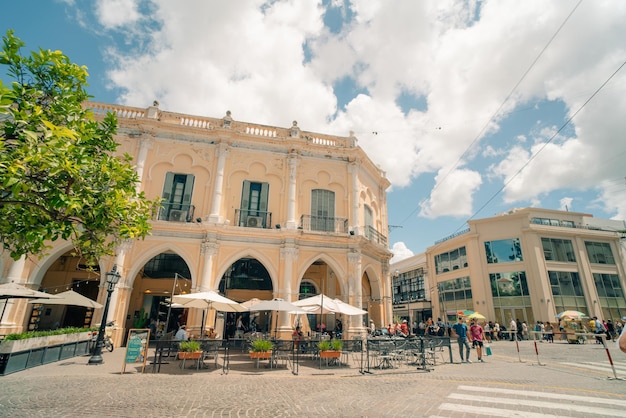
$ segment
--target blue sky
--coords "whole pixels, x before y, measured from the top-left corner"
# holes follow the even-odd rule
[[[626,219],[626,117],[626,24],[626,2],[619,0],[501,0],[497,1],[409,0],[388,2],[325,0],[290,1],[134,0],[23,0],[4,3],[0,17],[2,33],[11,28],[26,44],[25,51],[41,48],[62,50],[72,61],[89,67],[89,91],[96,101],[147,108],[156,98],[163,110],[221,118],[229,109],[236,120],[287,127],[296,119],[301,129],[345,136],[354,131],[362,148],[384,169],[393,186],[387,191],[391,247],[397,259],[422,252],[435,241],[465,228],[467,220],[489,217],[513,208],[531,206],[588,213],[601,218]]]

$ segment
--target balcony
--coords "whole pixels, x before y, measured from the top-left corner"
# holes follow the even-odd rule
[[[387,237],[382,234],[374,228],[371,226],[365,226],[364,230],[366,238],[373,242],[377,243],[381,245],[387,246]]]
[[[315,231],[335,233],[348,233],[348,220],[344,218],[324,217],[306,215],[302,215],[300,221],[300,226],[303,231]]]
[[[272,213],[270,212],[253,210],[248,210],[236,209],[235,212],[235,223],[237,226],[251,228],[260,228],[267,229],[272,227]]]
[[[167,203],[162,203],[158,215],[157,220],[161,221],[180,222],[192,222],[194,218],[194,213],[195,209],[194,205],[190,205]]]

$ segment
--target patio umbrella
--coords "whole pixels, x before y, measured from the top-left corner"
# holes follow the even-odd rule
[[[80,294],[72,290],[67,291],[56,294],[57,298],[52,299],[44,298],[40,298],[33,300],[29,301],[29,303],[33,303],[51,305],[65,305],[80,306],[90,308],[102,308],[103,306],[95,301]]]
[[[563,317],[568,317],[573,319],[577,319],[588,318],[586,314],[579,311],[571,310],[566,310],[556,315],[556,319],[560,319]]]
[[[339,313],[350,316],[360,315],[367,314],[367,311],[361,309],[342,301],[336,298],[332,300],[337,304],[339,310],[338,314]]]
[[[241,305],[249,309],[251,307],[256,304],[257,304],[262,301],[261,300],[257,298],[253,298],[249,300],[244,302],[241,302]]]
[[[271,300],[263,300],[256,303],[249,307],[250,312],[267,311],[278,312],[301,313],[309,313],[306,310],[280,298],[275,298]],[[275,334],[276,336],[278,325],[277,320],[274,326]]]
[[[34,290],[16,283],[11,282],[9,283],[5,283],[0,285],[0,299],[25,298],[39,298],[54,299],[58,297],[58,296]]]
[[[173,303],[177,303],[187,308],[214,309],[218,311],[231,312],[245,312],[249,310],[240,304],[217,293],[217,292],[211,290],[208,291],[177,295],[171,298]]]
[[[323,294],[320,294],[315,296],[293,302],[294,305],[304,308],[308,313],[315,314],[320,314],[339,313],[339,307],[335,301],[331,298]]]
[[[468,319],[472,319],[485,320],[486,318],[485,316],[477,312],[474,312],[468,315],[467,316]]]
[[[0,300],[5,300],[4,306],[0,315],[0,322],[1,322],[8,303],[8,299],[19,298],[17,299],[40,298],[53,299],[58,298],[58,296],[34,290],[16,283],[11,282],[9,283],[5,283],[0,285]]]

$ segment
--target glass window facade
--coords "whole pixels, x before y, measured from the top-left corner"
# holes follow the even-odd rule
[[[490,283],[494,306],[495,318],[508,328],[508,325],[511,319],[518,319],[521,321],[527,321],[527,323],[533,323],[534,319],[531,300],[527,283],[526,275],[524,271],[511,271],[513,272],[492,273],[489,275]]]
[[[424,270],[420,268],[399,274],[398,276],[393,278],[392,286],[393,292],[393,302],[394,304],[412,301],[425,300]]]
[[[567,310],[578,310],[587,313],[587,306],[585,302],[585,296],[578,272],[547,271],[550,282],[554,304],[557,313]]]
[[[463,268],[468,267],[467,257],[465,245],[452,251],[439,254],[434,257],[436,273],[437,274],[448,272],[453,270],[457,270]]]
[[[585,242],[587,253],[590,263],[603,264],[608,264],[615,265],[615,262],[611,248],[609,243],[597,242]]]
[[[442,312],[455,312],[451,317],[453,321],[457,311],[468,309],[473,310],[473,303],[471,286],[471,282],[469,276],[459,278],[445,281],[444,281],[437,284],[439,301]],[[441,317],[448,317],[448,315],[441,315]]]
[[[484,241],[487,263],[491,264],[500,263],[516,262],[523,261],[521,246],[519,238],[512,238],[514,239],[509,239],[489,241]]]
[[[626,315],[626,299],[618,275],[614,274],[604,274],[594,273],[593,275],[595,284],[599,299],[599,302],[602,308],[602,313],[603,319],[611,319],[614,321],[619,320]]]
[[[572,262],[576,262],[576,259],[574,249],[571,240],[541,237],[545,261]]]

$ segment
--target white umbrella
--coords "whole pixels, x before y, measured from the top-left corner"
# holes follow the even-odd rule
[[[217,293],[217,292],[211,290],[209,291],[177,295],[172,298],[172,302],[180,304],[186,308],[214,309],[218,311],[231,312],[245,312],[249,310],[240,304]]]
[[[333,299],[333,300],[337,305],[339,309],[339,313],[350,316],[353,316],[367,314],[367,311],[361,309],[342,301],[338,299]]]
[[[249,300],[241,303],[241,305],[249,309],[252,306],[260,302],[261,302],[261,300],[257,298],[253,298]]]
[[[266,300],[260,301],[256,303],[249,307],[249,311],[278,311],[294,313],[309,313],[309,312],[294,304],[290,302],[284,300],[280,298],[275,298],[271,300]]]
[[[299,300],[292,303],[295,305],[303,308],[309,313],[316,314],[320,314],[339,313],[339,307],[335,301],[331,298],[325,295],[321,294],[308,298]]]
[[[67,291],[56,294],[57,298],[51,299],[45,298],[41,298],[29,301],[29,303],[34,303],[50,305],[64,305],[81,306],[89,308],[102,308],[103,306],[95,301],[80,294],[72,290]]]
[[[58,296],[34,290],[24,286],[12,282],[8,283],[0,284],[0,300],[5,300],[4,306],[0,315],[0,322],[1,322],[8,303],[8,299],[19,298],[40,298],[53,299],[58,298]]]
[[[53,299],[58,298],[58,296],[34,290],[16,283],[11,282],[9,283],[5,283],[0,285],[0,299],[23,298],[40,298]]]

